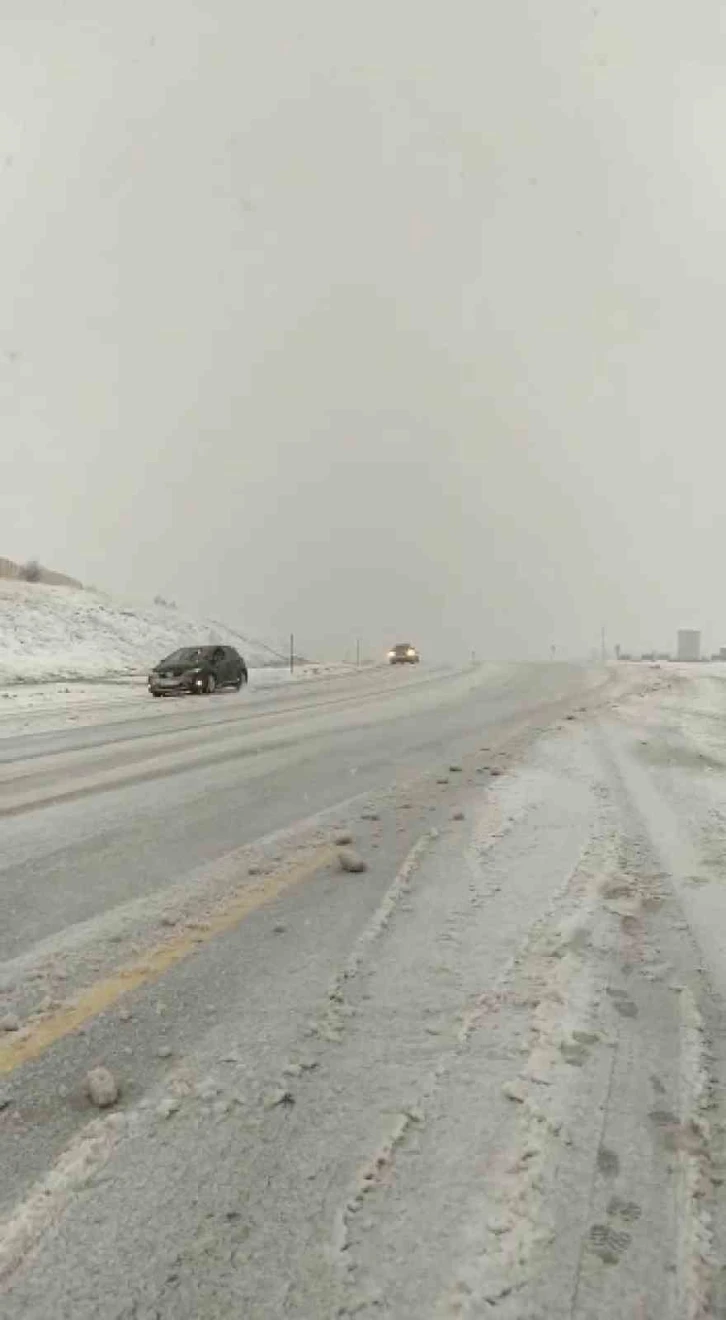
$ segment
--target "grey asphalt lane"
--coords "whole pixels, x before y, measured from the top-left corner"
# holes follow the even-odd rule
[[[152,700],[142,679],[109,685],[116,691],[113,701],[103,700],[107,689],[99,683],[95,701],[77,704],[72,687],[55,693],[50,707],[24,709],[19,717],[10,705],[7,710],[0,709],[0,764],[33,758],[49,753],[155,736],[156,731],[182,731],[246,720],[251,712],[280,711],[349,700],[353,692],[362,699],[391,692],[400,687],[404,691],[459,677],[461,671],[452,665],[417,668],[371,666],[270,684],[269,674],[256,681],[254,670],[249,684],[238,694],[231,689],[218,690],[212,698],[188,695]],[[64,693],[70,697],[67,706],[57,703]],[[73,714],[79,722],[67,723],[67,715]],[[487,667],[489,676],[502,667]]]
[[[589,687],[593,676],[575,667],[522,665],[427,675],[377,673],[311,689],[304,696],[282,690],[249,707],[223,698],[194,706],[181,702],[164,725],[135,717],[120,723],[12,742],[0,781],[0,890],[4,917],[0,929],[0,958],[13,958],[54,933],[172,883],[241,846],[362,793],[382,790],[478,748],[496,729]],[[3,815],[21,802],[22,814]]]

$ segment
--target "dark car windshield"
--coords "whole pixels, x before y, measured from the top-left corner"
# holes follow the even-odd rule
[[[215,648],[208,647],[186,648],[182,648],[173,653],[160,662],[161,665],[178,665],[182,664],[189,665],[197,664],[212,657]]]

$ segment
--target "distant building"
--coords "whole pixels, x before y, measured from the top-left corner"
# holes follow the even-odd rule
[[[701,635],[700,631],[690,630],[680,630],[678,633],[678,640],[677,657],[679,661],[692,662],[698,662],[701,657]]]

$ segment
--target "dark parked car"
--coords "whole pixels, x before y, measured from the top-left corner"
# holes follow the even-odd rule
[[[409,643],[398,643],[388,653],[389,664],[395,664],[418,663],[420,659],[418,651]]]
[[[211,693],[217,688],[229,686],[239,690],[248,682],[248,673],[245,661],[233,647],[219,646],[184,647],[164,659],[150,672],[148,679],[149,690],[154,697],[179,693]]]

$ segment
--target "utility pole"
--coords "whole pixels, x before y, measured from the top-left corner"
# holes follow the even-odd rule
[[[294,670],[294,636],[291,632],[290,637],[290,673],[293,674]]]
[[[601,659],[603,664],[607,663],[606,662],[606,635],[605,628],[604,625],[601,629]]]
[[[360,638],[356,638],[356,667],[359,668],[360,666]]]

